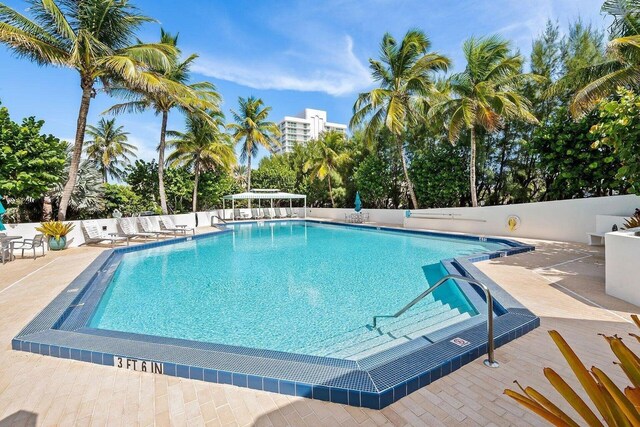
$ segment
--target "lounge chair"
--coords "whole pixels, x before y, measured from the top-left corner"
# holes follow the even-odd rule
[[[149,217],[139,217],[138,221],[142,229],[146,233],[155,233],[159,236],[166,237],[173,237],[177,236],[177,233],[171,231],[165,230],[161,230],[159,225]]]
[[[117,243],[122,242],[126,242],[127,247],[129,244],[129,238],[118,233],[105,233],[101,228],[96,221],[92,220],[86,220],[82,222],[82,226],[84,230],[86,235],[85,244],[99,243],[107,241],[113,246]]]
[[[24,258],[24,250],[33,250],[33,259],[36,260],[36,249],[41,248],[43,257],[45,254],[45,240],[43,234],[36,234],[33,239],[24,239],[20,241],[12,241],[10,247],[11,254],[15,250],[21,250],[21,257]]]
[[[190,232],[195,235],[195,228],[189,227],[187,225],[179,224],[174,223],[171,217],[167,216],[161,216],[160,219],[164,226],[165,230],[186,235],[189,231]]]
[[[288,216],[285,209],[283,208],[275,208],[278,218],[287,218]]]
[[[286,207],[285,209],[287,213],[287,215],[291,218],[297,218],[298,216],[297,211],[295,211],[291,208],[290,207]]]
[[[240,209],[233,209],[233,220],[237,220],[241,219],[241,216]]]
[[[116,221],[122,233],[121,234],[130,238],[135,238],[137,237],[145,239],[150,239],[154,238],[157,240],[163,235],[162,233],[152,232],[140,232],[138,229],[134,218],[121,218]]]
[[[271,219],[273,218],[273,216],[271,212],[270,213],[270,208],[264,208],[263,210],[263,214],[264,218]]]
[[[262,210],[258,208],[252,208],[251,211],[252,212],[252,216],[256,219],[260,219],[264,218],[264,216],[260,211]]]

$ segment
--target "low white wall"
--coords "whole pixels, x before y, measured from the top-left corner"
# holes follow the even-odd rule
[[[640,275],[637,274],[637,254],[640,253],[640,237],[634,235],[634,231],[639,231],[640,229],[634,229],[627,231],[609,232],[605,236],[606,278],[606,293],[613,296],[636,305],[640,307]]]
[[[405,210],[393,209],[364,209],[361,211],[369,214],[369,221],[372,222],[402,226],[405,213]],[[322,218],[343,221],[345,220],[345,214],[351,214],[355,213],[354,208],[335,208],[307,208],[307,216],[317,218]]]
[[[406,210],[362,209],[370,214],[370,221],[395,225],[403,225],[408,228],[415,228],[476,234],[531,238],[572,242],[587,242],[587,232],[596,232],[596,216],[603,216],[599,223],[607,223],[609,228],[614,223],[618,223],[620,218],[627,218],[633,214],[636,208],[640,208],[640,197],[633,195],[616,196],[496,206],[412,210],[409,218],[405,217]],[[344,221],[346,214],[355,212],[351,209],[309,208],[307,216]],[[520,217],[520,225],[516,230],[510,231],[506,220],[512,215]],[[608,224],[614,217],[618,217],[618,221]]]
[[[41,223],[21,223],[19,224],[5,224],[6,229],[4,232],[8,235],[18,235],[24,238],[32,238],[38,233],[35,229]],[[68,222],[75,223],[75,227],[67,237],[67,247],[74,247],[79,246],[85,243],[85,239],[81,225],[82,220]],[[196,227],[196,216],[192,213],[187,214],[169,215],[173,219],[175,224],[184,224],[190,227]],[[109,219],[97,219],[98,225],[106,232],[118,232],[117,223],[116,219],[111,218]],[[210,212],[198,212],[198,227],[211,226],[210,216]],[[152,216],[155,220],[159,218]]]

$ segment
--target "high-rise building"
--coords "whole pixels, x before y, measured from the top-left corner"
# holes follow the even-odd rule
[[[327,122],[327,111],[311,109],[304,109],[301,113],[295,116],[286,116],[279,124],[279,128],[281,132],[280,143],[280,147],[276,147],[275,153],[284,153],[291,152],[295,143],[306,144],[309,140],[316,139],[322,132],[331,131],[338,131],[346,134],[347,125],[342,124]]]

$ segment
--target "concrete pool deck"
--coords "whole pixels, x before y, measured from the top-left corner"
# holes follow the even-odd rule
[[[542,367],[549,366],[569,376],[570,371],[545,331],[558,329],[572,345],[587,365],[598,365],[623,385],[625,378],[611,363],[613,359],[598,332],[623,335],[635,329],[629,321],[629,313],[640,312],[640,308],[608,296],[604,292],[604,255],[602,249],[584,245],[524,240],[537,246],[535,252],[478,263],[478,267],[542,319],[542,327],[496,350],[496,358],[502,364],[499,369],[484,368],[481,357],[457,371],[379,411],[371,410],[235,387],[117,369],[11,350],[11,339],[104,249],[93,247],[72,248],[62,252],[49,252],[44,258],[19,260],[0,266],[0,425],[306,425],[546,425],[540,420],[501,394],[516,379],[551,396],[557,396],[542,374]]]

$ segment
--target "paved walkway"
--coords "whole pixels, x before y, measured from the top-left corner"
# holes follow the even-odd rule
[[[498,349],[495,354],[502,367],[498,369],[485,368],[479,359],[380,411],[376,411],[234,387],[116,369],[108,367],[10,350],[10,340],[25,325],[101,252],[101,248],[75,248],[56,253],[51,251],[44,258],[19,260],[0,266],[0,426],[65,425],[165,425],[354,426],[358,425],[471,426],[544,425],[539,419],[502,395],[503,388],[512,386],[514,378],[558,399],[542,375],[542,367],[549,366],[570,378],[568,368],[548,337],[547,330],[558,329],[573,346],[588,366],[598,365],[622,385],[625,379],[612,363],[613,357],[598,332],[624,335],[634,329],[629,320],[629,313],[640,312],[640,308],[604,295],[604,262],[602,249],[575,244],[530,241],[537,246],[536,252],[480,263],[480,268],[542,318],[542,327]]]

